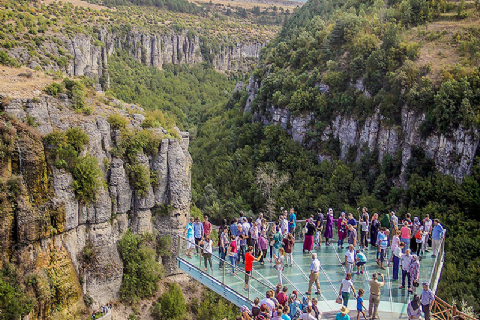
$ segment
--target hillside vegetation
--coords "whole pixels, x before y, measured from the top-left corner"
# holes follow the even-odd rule
[[[277,37],[265,50],[259,69],[253,73],[253,82],[260,87],[248,113],[243,112],[251,91],[246,90],[235,93],[223,113],[199,127],[197,140],[192,143],[191,152],[196,164],[193,168],[194,202],[199,209],[218,220],[233,217],[240,210],[271,213],[280,206],[295,207],[301,218],[306,218],[318,208],[355,213],[357,207],[367,206],[370,212],[386,213],[394,209],[402,219],[407,212],[422,218],[426,213],[440,219],[447,228],[447,256],[438,295],[449,302],[464,300],[478,312],[478,270],[479,238],[476,231],[479,226],[480,192],[479,158],[475,158],[471,174],[457,184],[453,177],[438,173],[433,162],[421,148],[414,148],[404,173],[405,185],[399,184],[402,154],[386,154],[379,163],[378,150],[363,149],[357,161],[353,152],[340,161],[340,142],[328,136],[322,140],[323,129],[340,113],[362,121],[378,110],[385,121],[394,125],[400,124],[401,108],[416,112],[426,112],[426,119],[420,127],[425,135],[450,132],[459,126],[477,132],[480,117],[480,75],[479,66],[480,16],[478,3],[412,0],[394,1],[325,1],[311,0],[293,14]],[[265,126],[256,121],[268,114],[271,107],[289,110],[294,116],[313,112],[315,126],[308,133],[303,145],[297,143],[278,125]],[[331,161],[319,161],[318,152],[330,155]]]

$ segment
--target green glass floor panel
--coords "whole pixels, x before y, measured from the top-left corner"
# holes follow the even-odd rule
[[[231,274],[232,269],[229,265],[224,269],[219,267],[220,260],[214,256],[212,257],[213,271],[208,268],[207,273],[249,299],[252,300],[256,297],[263,298],[266,291],[276,286],[279,282],[276,270],[270,262],[270,257],[268,252],[263,266],[258,262],[254,263],[254,279],[251,279],[249,291],[244,291],[244,263],[239,263],[236,276]],[[367,257],[367,262],[365,266],[365,273],[356,275],[356,268],[351,276],[356,290],[361,288],[365,290],[364,300],[368,302],[369,290],[368,282],[374,272],[381,272],[385,277],[386,284],[381,291],[381,301],[379,310],[387,312],[405,313],[409,298],[407,289],[399,289],[401,282],[401,271],[399,271],[399,280],[392,282],[392,264],[386,270],[382,270],[376,263],[376,247],[364,251]],[[340,265],[344,260],[345,249],[338,249],[336,245],[327,246],[323,245],[319,248],[312,251],[317,253],[323,269],[320,273],[319,279],[321,295],[317,296],[321,306],[328,310],[340,307],[335,302],[342,280],[345,276],[345,269]],[[288,294],[297,289],[301,298],[308,289],[308,279],[310,271],[311,254],[302,252],[303,243],[295,243],[293,257],[294,262],[293,266],[286,266],[283,272],[283,285],[288,286]],[[429,281],[435,259],[427,253],[422,256],[420,271],[420,282]],[[201,270],[205,269],[203,257],[197,256],[190,258],[181,255],[179,256]],[[352,295],[349,305],[350,309],[355,310],[356,302]],[[314,297],[315,284],[312,291]],[[218,250],[213,253],[218,256]],[[391,256],[390,249],[387,257]]]

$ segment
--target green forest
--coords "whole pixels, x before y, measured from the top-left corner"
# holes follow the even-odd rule
[[[173,103],[178,97],[170,96],[169,84],[159,91],[148,84],[168,78],[175,68],[169,66],[163,71],[148,70],[125,57],[115,57],[112,90],[120,98],[141,103],[148,108],[164,108],[175,115],[184,128],[194,130],[190,151],[194,160],[192,176],[194,212],[210,215],[215,222],[237,216],[240,210],[255,214],[292,206],[296,208],[300,218],[305,218],[319,208],[333,207],[337,211],[356,212],[355,208],[366,206],[370,211],[382,214],[394,209],[401,218],[408,212],[421,217],[426,214],[439,219],[448,229],[446,246],[447,256],[438,295],[450,303],[464,301],[480,312],[477,288],[480,284],[478,218],[480,206],[480,161],[476,158],[472,174],[458,184],[452,177],[437,173],[433,162],[422,149],[415,149],[406,170],[407,187],[403,188],[393,182],[400,174],[401,154],[385,156],[378,164],[378,150],[364,150],[359,162],[355,162],[353,154],[344,161],[338,159],[340,146],[338,140],[315,141],[316,133],[337,113],[351,113],[361,118],[372,114],[376,107],[394,123],[398,123],[401,107],[407,103],[410,108],[428,113],[422,127],[426,134],[433,131],[445,132],[459,126],[478,127],[480,88],[478,64],[478,28],[463,30],[448,41],[457,41],[456,53],[461,58],[458,63],[439,70],[432,64],[422,65],[417,62],[421,49],[418,39],[428,42],[435,37],[446,40],[449,35],[435,35],[423,26],[433,23],[447,13],[449,21],[468,21],[470,26],[478,14],[478,7],[441,1],[434,2],[406,0],[384,6],[384,2],[366,3],[348,1],[336,4],[313,0],[295,12],[276,39],[267,48],[253,78],[261,85],[252,111],[262,114],[270,104],[288,109],[295,113],[313,111],[319,122],[311,136],[314,148],[308,149],[297,143],[279,126],[265,126],[255,121],[252,114],[243,114],[247,93],[243,90],[228,96],[234,84],[206,67],[185,68],[178,73],[179,79],[190,79],[179,87],[181,91],[202,76],[204,81],[196,90],[181,96],[187,103]],[[349,83],[362,79],[371,97],[355,90]],[[319,94],[315,88],[319,81],[331,87],[327,94]],[[316,149],[328,154],[335,160],[318,162]],[[128,73],[129,81],[140,86],[127,84],[116,70]],[[149,98],[150,92],[160,92]],[[264,187],[270,182],[274,188]],[[204,92],[208,102],[202,99]]]

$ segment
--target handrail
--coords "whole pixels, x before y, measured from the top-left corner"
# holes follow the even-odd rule
[[[435,299],[431,315],[435,318],[439,318],[439,316],[443,316],[447,319],[454,319],[457,317],[465,319],[474,320],[479,320],[462,312],[457,309],[456,305],[451,306],[440,298],[436,296],[435,295]],[[438,311],[434,311],[435,309],[439,309]],[[443,308],[443,310],[439,310],[442,308]]]
[[[390,276],[389,267],[387,263],[387,269],[386,267],[387,272],[387,276],[389,288],[389,297],[391,309],[392,314],[393,312],[393,307],[392,290],[392,285]]]
[[[231,267],[236,267],[234,268],[244,274],[246,274],[246,272],[236,266],[237,265],[233,266],[232,264],[225,260],[212,253],[212,257],[215,257],[224,263],[225,263]],[[266,287],[270,287],[269,285],[264,283],[258,279],[254,277],[252,276],[254,275],[249,275],[249,278],[251,278],[258,282]],[[192,244],[196,247],[203,251],[204,249],[198,245],[194,243],[190,243]],[[176,235],[179,237],[183,240],[188,241],[186,238],[179,234]],[[178,256],[178,252],[177,250],[177,254]],[[184,260],[186,259],[181,258]]]

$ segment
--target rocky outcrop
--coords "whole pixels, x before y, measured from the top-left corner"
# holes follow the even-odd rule
[[[172,33],[165,35],[145,33],[134,29],[126,33],[112,33],[100,28],[94,35],[78,34],[69,37],[59,34],[56,42],[49,40],[44,41],[38,51],[38,56],[31,56],[26,48],[19,47],[13,48],[7,52],[17,60],[33,69],[43,64],[47,70],[57,70],[65,72],[70,76],[87,76],[101,81],[102,85],[109,87],[108,69],[108,57],[114,54],[116,50],[125,50],[138,61],[148,66],[152,66],[160,69],[166,64],[196,64],[204,62],[206,58],[202,54],[202,48],[205,44],[198,35],[192,35],[187,32],[181,33]],[[250,71],[259,59],[260,51],[265,44],[261,43],[237,43],[236,45],[226,46],[220,46],[216,53],[212,49],[209,54],[213,67],[219,72]]]
[[[0,157],[0,163],[2,178],[19,182],[15,197],[1,191],[0,203],[10,210],[2,210],[0,228],[0,266],[9,261],[21,266],[23,274],[40,274],[50,265],[57,269],[55,256],[59,255],[65,268],[66,294],[70,305],[83,304],[82,294],[90,296],[94,302],[93,307],[117,299],[123,275],[123,265],[117,249],[117,242],[128,229],[136,233],[150,233],[162,235],[175,235],[183,229],[189,216],[191,194],[190,169],[192,161],[188,151],[189,137],[187,132],[179,132],[180,138],[166,138],[161,141],[158,153],[150,155],[139,153],[137,163],[157,173],[158,183],[151,185],[145,197],[139,196],[127,177],[126,159],[113,156],[111,151],[121,139],[119,131],[111,127],[107,120],[109,115],[119,113],[129,119],[131,131],[139,129],[144,110],[135,106],[126,106],[117,101],[113,102],[121,109],[102,104],[89,116],[80,115],[70,108],[68,98],[61,100],[46,95],[34,100],[22,99],[12,100],[4,109],[8,117],[0,118],[0,129],[13,131],[8,135],[14,142],[13,151],[8,157]],[[85,204],[77,200],[72,185],[73,178],[70,172],[58,168],[51,162],[43,142],[43,136],[57,130],[62,131],[72,127],[80,127],[89,137],[89,143],[84,152],[94,156],[103,170],[105,181],[93,203]],[[176,248],[172,243],[171,257],[161,257],[167,273],[176,272],[175,256]],[[83,251],[87,246],[94,254],[87,264],[83,258]],[[35,119],[35,129],[23,123],[28,118]],[[169,207],[168,214],[156,215],[157,211]],[[51,310],[42,310],[35,316],[41,318],[42,314]],[[52,306],[51,302],[43,300],[44,305]],[[162,128],[152,129],[164,134]],[[39,260],[44,262],[42,266],[37,265]]]
[[[338,114],[331,123],[326,124],[325,129],[321,132],[316,134],[318,141],[312,142],[309,133],[315,131],[316,120],[313,113],[293,114],[287,109],[277,108],[272,105],[261,114],[255,110],[255,117],[265,125],[278,124],[292,136],[294,140],[311,148],[333,138],[340,142],[340,159],[346,159],[347,153],[353,148],[356,152],[356,161],[360,161],[365,146],[371,151],[377,150],[379,163],[387,153],[394,157],[401,151],[401,169],[400,182],[405,184],[405,169],[412,156],[412,149],[417,148],[422,149],[427,157],[434,160],[435,166],[440,173],[453,176],[458,182],[471,173],[474,158],[480,142],[480,134],[476,128],[465,128],[461,126],[447,134],[432,132],[426,137],[420,132],[420,125],[425,120],[426,114],[412,111],[406,106],[402,109],[400,125],[394,125],[377,110],[373,115],[361,120],[350,115]],[[260,86],[252,77],[246,89],[249,95],[245,108],[245,112],[251,112],[251,104]],[[318,160],[331,159],[330,155],[324,153],[320,147],[318,154]]]

